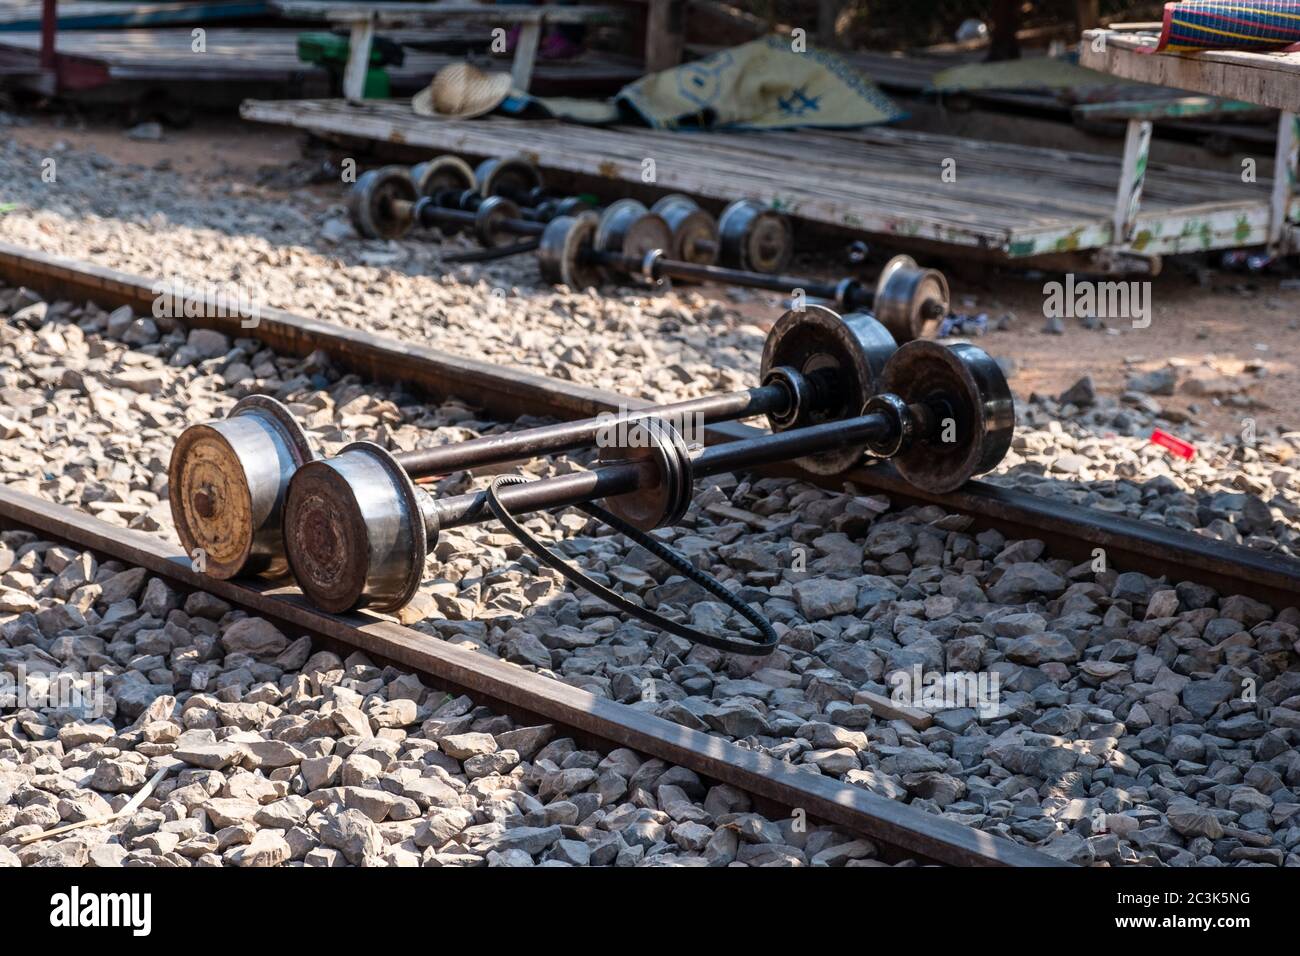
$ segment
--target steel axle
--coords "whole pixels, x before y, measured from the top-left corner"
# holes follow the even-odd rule
[[[639,263],[631,257],[593,251],[589,255],[592,262],[627,273],[639,275],[653,284],[672,279],[703,283],[710,282],[793,294],[797,290],[802,290],[807,296],[831,301],[843,312],[872,311],[889,313],[891,291],[886,286],[892,277],[901,276],[904,270],[918,271],[915,261],[907,256],[900,256],[888,263],[882,273],[882,282],[872,289],[851,278],[832,283],[785,275],[770,275],[714,265],[702,265],[669,259],[659,250],[651,251]],[[915,307],[915,315],[904,312],[889,330],[899,341],[909,341],[918,337],[925,322],[945,317],[949,307],[947,286],[941,275],[933,270],[920,270],[928,274],[921,279],[927,283]]]
[[[689,459],[690,474],[696,479],[797,458],[819,452],[880,441],[890,436],[891,420],[880,412],[845,420],[707,447]],[[567,507],[588,501],[611,498],[649,488],[662,479],[649,462],[625,462],[603,465],[592,470],[501,488],[497,497],[512,515]],[[438,499],[426,495],[422,508],[427,530],[451,529],[492,520],[486,508],[486,492],[481,491]],[[925,407],[920,405],[912,414],[925,415]]]
[[[517,160],[482,164],[475,173],[454,157],[441,157],[409,169],[392,165],[363,173],[348,194],[352,223],[359,234],[372,238],[401,238],[417,225],[450,236],[471,228],[485,248],[499,248],[510,242],[509,255],[528,250],[529,246],[512,240],[541,237],[548,221],[589,211],[586,203],[578,198],[544,198],[539,173],[531,165]],[[711,264],[719,254],[718,224],[689,197],[671,194],[658,201],[653,212],[634,199],[620,199],[600,212],[597,247],[605,251],[638,256],[653,248],[669,248],[676,257],[692,263]]]
[[[176,529],[188,554],[201,555],[208,574],[226,580],[246,571],[275,579],[287,573],[280,519],[284,493],[294,472],[317,458],[305,433],[284,406],[267,396],[253,396],[238,403],[225,421],[188,427],[176,444],[169,468],[169,492]],[[392,458],[407,476],[416,479],[592,446],[613,421],[607,416],[523,430],[398,454]],[[775,381],[755,388],[712,397],[672,403],[630,413],[629,420],[657,414],[710,423],[785,412],[800,386]]]
[[[851,278],[831,284],[807,278],[686,261],[670,257],[663,247],[649,249],[637,255],[634,250],[601,248],[599,229],[589,214],[558,216],[543,228],[539,247],[542,275],[550,281],[575,287],[595,284],[608,272],[635,277],[653,285],[668,279],[725,284],[792,294],[799,289],[809,296],[832,301],[843,313],[870,309],[899,343],[919,338],[927,322],[947,315],[950,295],[945,277],[936,270],[921,268],[910,256],[900,255],[887,262],[872,289]]]
[[[618,518],[643,531],[678,523],[690,505],[694,479],[747,468],[849,451],[850,464],[865,455],[891,459],[904,477],[929,493],[950,491],[999,462],[1010,445],[1015,413],[1007,384],[993,359],[971,345],[948,348],[922,340],[900,348],[885,366],[884,381],[890,390],[873,395],[856,416],[710,447],[691,457],[678,431],[662,419],[646,417],[630,425],[615,443],[600,447],[600,464],[593,470],[502,487],[497,493],[501,505],[512,515],[599,501]],[[285,506],[286,558],[303,592],[317,606],[336,613],[363,606],[391,612],[409,602],[418,587],[429,548],[443,530],[492,520],[486,491],[436,499],[415,485],[394,456],[376,445],[363,442],[350,445],[334,459],[307,463],[291,478]]]
[[[604,436],[630,422],[651,416],[704,424],[766,415],[776,429],[852,415],[877,388],[882,369],[897,347],[886,331],[869,315],[842,316],[814,307],[803,313],[788,313],[775,324],[763,351],[761,384],[750,389],[634,410],[620,416],[608,415],[528,429],[399,454],[393,460],[408,480],[604,444]],[[296,470],[317,458],[305,433],[284,405],[261,395],[240,401],[226,420],[189,427],[178,439],[169,467],[169,497],[177,532],[188,554],[202,553],[210,576],[229,579],[245,571],[275,577],[286,573],[281,515],[286,487]]]
[[[365,172],[348,193],[349,208],[354,227],[361,235],[372,238],[401,238],[417,225],[427,228],[436,227],[445,235],[453,235],[467,228],[473,229],[485,245],[492,246],[518,236],[540,236],[544,226],[540,214],[532,210],[537,219],[530,219],[513,200],[503,195],[486,195],[469,203],[462,197],[473,185],[473,178],[465,179],[456,166],[433,173],[421,167],[437,166],[437,161],[410,169],[398,166],[389,166]],[[567,206],[554,211],[572,211],[574,207]],[[473,205],[474,209],[462,208],[466,204]]]
[[[409,215],[415,223],[424,228],[451,226],[457,231],[466,227],[473,229],[476,236],[484,246],[491,248],[516,237],[540,237],[547,223],[525,217],[522,208],[503,196],[493,196],[479,201],[474,212],[438,205],[435,197],[422,197],[408,207],[400,201],[394,204],[396,215]]]

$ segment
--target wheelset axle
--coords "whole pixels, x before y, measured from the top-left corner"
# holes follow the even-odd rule
[[[596,502],[629,527],[643,531],[678,524],[690,505],[695,479],[754,467],[852,451],[851,462],[865,453],[892,461],[903,477],[926,492],[942,493],[995,466],[1009,449],[1014,425],[1014,407],[1007,383],[996,363],[980,349],[966,344],[948,348],[926,340],[903,345],[885,364],[881,389],[851,418],[803,426],[751,439],[711,446],[692,456],[678,430],[662,418],[642,418],[621,431],[616,442],[601,446],[598,466],[588,471],[438,499],[416,486],[395,456],[376,445],[356,442],[333,459],[313,461],[296,471],[289,484],[284,511],[287,559],[301,589],[315,605],[336,613],[363,606],[390,612],[408,603],[418,588],[429,549],[443,530],[491,520],[490,495],[510,516]]]
[[[287,573],[281,519],[286,489],[295,472],[318,458],[304,430],[282,404],[262,395],[240,401],[225,420],[188,427],[178,439],[169,464],[169,498],[177,532],[188,554],[202,553],[209,574],[220,579],[253,572],[273,579]],[[655,415],[683,422],[712,423],[765,415],[776,429],[853,413],[876,389],[880,374],[897,344],[870,315],[841,316],[817,307],[803,313],[788,313],[775,324],[763,351],[760,385],[746,390],[661,405],[632,412],[624,418],[635,419]],[[605,415],[404,453],[393,459],[408,478],[420,478],[598,445],[619,420]]]
[[[798,289],[812,297],[829,300],[842,312],[871,310],[900,343],[921,337],[927,322],[942,318],[949,310],[949,291],[945,277],[937,270],[921,268],[910,256],[898,255],[888,262],[871,288],[852,278],[829,284],[806,278],[679,260],[667,255],[667,243],[656,244],[655,225],[647,216],[626,223],[624,231],[637,239],[619,244],[608,242],[608,224],[589,212],[573,216],[558,216],[542,227],[538,258],[544,279],[576,289],[596,285],[609,275],[620,275],[656,285],[670,279],[703,283],[717,283],[794,294]]]

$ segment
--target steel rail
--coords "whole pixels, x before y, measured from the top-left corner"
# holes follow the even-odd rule
[[[689,769],[712,781],[732,785],[783,811],[802,810],[810,820],[839,826],[878,843],[895,859],[910,857],[952,866],[1062,866],[1066,864],[1044,853],[814,773],[524,669],[478,651],[462,648],[366,612],[338,617],[311,608],[295,590],[257,582],[218,580],[197,572],[176,546],[158,537],[113,525],[78,510],[0,485],[0,527],[20,529],[150,571],[182,589],[206,591],[254,615],[270,619],[288,631],[310,633],[330,643],[361,649],[371,657],[421,672],[436,689],[472,696],[477,702],[514,717],[553,723],[580,739],[606,749],[626,747]]]
[[[1206,584],[1222,593],[1249,596],[1279,609],[1300,605],[1300,560],[1241,546],[1131,518],[1113,515],[976,479],[955,492],[930,495],[910,486],[888,464],[860,468],[829,480],[786,465],[758,468],[759,473],[787,476],[837,489],[847,480],[861,490],[884,493],[899,503],[932,504],[972,517],[975,528],[995,528],[1011,537],[1044,539],[1054,555],[1077,561],[1092,560],[1096,549],[1104,549],[1108,567]],[[209,293],[170,305],[186,325],[257,338],[275,351],[301,356],[323,349],[337,365],[376,381],[400,383],[439,398],[458,397],[502,418],[547,415],[566,420],[648,407],[650,402],[463,357],[270,308],[259,308],[256,328],[242,327],[243,316],[222,312],[223,304]],[[139,314],[152,315],[155,301],[171,288],[153,280],[0,242],[0,279],[14,285],[25,285],[48,296],[132,307]],[[722,423],[705,429],[707,442],[751,439],[764,432],[737,423]]]

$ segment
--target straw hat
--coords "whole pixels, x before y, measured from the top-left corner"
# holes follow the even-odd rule
[[[492,111],[508,96],[511,88],[511,77],[504,73],[485,73],[469,63],[460,62],[450,65],[439,71],[429,86],[416,94],[412,100],[412,109],[419,115],[465,119],[477,117]]]

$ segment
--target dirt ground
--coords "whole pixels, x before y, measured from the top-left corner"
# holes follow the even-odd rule
[[[1207,267],[1202,261],[1171,260],[1150,286],[1151,326],[1135,330],[1128,319],[1104,320],[1101,328],[1086,328],[1078,318],[1065,318],[1062,334],[1045,333],[1044,284],[1061,279],[1060,275],[993,270],[961,263],[948,270],[955,310],[967,314],[988,313],[991,328],[1003,316],[1009,316],[1008,330],[988,332],[979,343],[993,354],[1014,362],[1013,384],[1019,393],[1059,394],[1085,375],[1091,375],[1098,393],[1120,395],[1130,375],[1174,364],[1196,369],[1214,361],[1222,374],[1243,373],[1250,386],[1239,396],[1223,400],[1180,393],[1154,398],[1167,411],[1187,418],[1216,433],[1240,433],[1244,418],[1253,417],[1258,434],[1300,429],[1300,282],[1283,274],[1246,275]],[[35,116],[30,124],[5,130],[18,141],[57,152],[60,141],[80,149],[91,148],[115,160],[149,166],[166,163],[179,172],[256,182],[259,169],[302,159],[305,137],[293,130],[243,123],[232,117],[200,117],[191,128],[166,131],[161,142],[128,139],[119,123],[105,121],[78,123],[62,118]],[[764,323],[770,321],[777,298],[721,290],[713,293]],[[322,202],[337,203],[342,195],[334,183],[307,187]],[[798,267],[830,274],[816,268],[817,262],[804,260]]]
[[[988,312],[991,319],[1008,312],[1015,316],[1009,332],[990,332],[981,343],[993,354],[1016,360],[1014,383],[1018,391],[1058,394],[1088,373],[1100,393],[1121,394],[1130,375],[1172,365],[1197,368],[1213,362],[1226,373],[1240,373],[1242,366],[1262,368],[1262,373],[1246,373],[1252,384],[1244,393],[1250,408],[1180,393],[1155,398],[1168,411],[1181,411],[1215,432],[1240,432],[1243,417],[1254,417],[1259,433],[1300,429],[1300,288],[1284,288],[1286,277],[1254,276],[1207,269],[1202,281],[1169,263],[1162,275],[1151,281],[1152,318],[1148,329],[1133,328],[1130,319],[1106,320],[1102,329],[1087,329],[1079,319],[1065,319],[1063,335],[1045,334],[1043,285],[1061,277],[1000,274],[982,289],[969,279],[954,279],[954,306],[963,312]]]
[[[23,117],[30,124],[5,129],[5,135],[19,142],[48,149],[56,153],[61,142],[80,150],[92,149],[119,163],[134,163],[149,167],[165,161],[175,170],[203,175],[218,173],[241,173],[252,177],[261,166],[290,162],[301,158],[304,138],[300,133],[285,128],[241,122],[235,117],[199,115],[191,126],[182,129],[166,128],[161,141],[138,140],[129,138],[120,122],[106,118],[94,118],[79,122],[71,117],[30,112]]]
[[[1131,318],[1103,319],[1099,326],[1089,326],[1079,317],[1064,318],[1059,334],[1046,332],[1047,283],[1062,282],[1062,274],[991,268],[982,276],[978,266],[960,263],[946,267],[954,311],[966,315],[988,314],[988,332],[972,340],[995,356],[1011,360],[1013,388],[1024,397],[1032,393],[1057,396],[1088,375],[1098,394],[1122,396],[1131,377],[1171,366],[1180,370],[1180,380],[1192,376],[1236,379],[1247,384],[1238,395],[1219,397],[1184,393],[1182,383],[1174,395],[1147,395],[1174,421],[1188,421],[1214,434],[1240,435],[1249,417],[1258,436],[1300,429],[1300,282],[1290,272],[1249,274],[1204,267],[1203,261],[1169,260],[1144,294],[1151,307],[1150,326],[1135,329]],[[718,292],[763,326],[780,298]],[[793,271],[817,272],[814,261],[804,260]],[[1000,319],[1009,327],[996,330]]]

